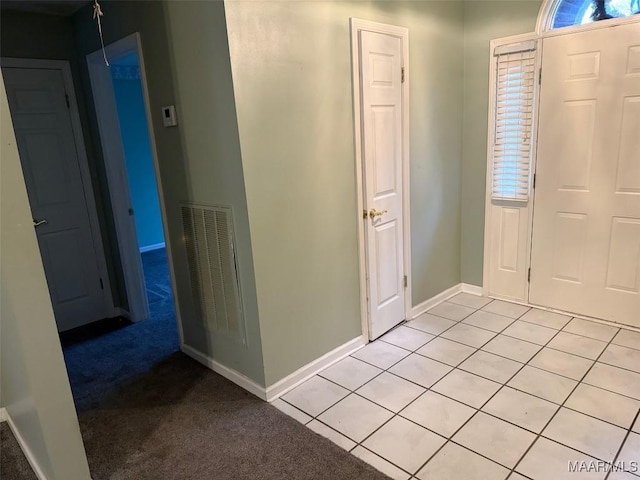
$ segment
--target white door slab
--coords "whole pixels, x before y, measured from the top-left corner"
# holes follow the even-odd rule
[[[86,198],[74,137],[62,70],[27,68],[3,67],[3,74],[32,213],[35,222],[39,224],[35,227],[59,332],[110,316],[104,293],[104,283],[107,279],[102,279],[87,204],[92,198]]]
[[[365,224],[367,276],[368,282],[369,334],[371,339],[375,339],[405,319],[403,209],[403,162],[402,41],[400,37],[388,34],[360,31],[360,71],[363,154],[363,160]]]
[[[531,270],[530,303],[536,304],[640,327],[640,23],[546,38],[543,45],[542,76]]]

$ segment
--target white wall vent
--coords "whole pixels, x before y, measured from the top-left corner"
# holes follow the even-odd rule
[[[226,334],[246,345],[246,339],[236,255],[231,208],[224,206],[211,206],[182,203],[182,214],[184,238],[188,259],[192,294],[196,313],[209,331]]]

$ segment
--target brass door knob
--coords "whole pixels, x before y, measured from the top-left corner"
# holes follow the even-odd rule
[[[388,210],[378,211],[374,209],[371,209],[369,212],[369,216],[371,219],[375,219],[375,218],[383,215],[388,212]]]

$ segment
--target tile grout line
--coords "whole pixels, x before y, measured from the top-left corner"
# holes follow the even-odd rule
[[[361,446],[366,449],[366,448],[362,443],[364,442],[381,428],[389,422],[396,416],[399,416],[404,419],[422,428],[424,428],[433,433],[437,435],[462,447],[468,450],[473,451],[462,445],[457,444],[458,443],[446,438],[440,434],[428,428],[401,415],[400,413],[419,398],[424,395],[428,391],[432,391],[437,394],[454,401],[461,403],[470,407],[476,410],[476,412],[469,420],[474,416],[483,408],[485,404],[489,402],[498,392],[502,390],[503,387],[507,386],[506,383],[497,382],[493,379],[490,379],[474,373],[473,372],[466,372],[475,375],[492,382],[500,385],[500,388],[496,391],[494,395],[493,395],[478,409],[473,406],[465,404],[456,399],[447,396],[447,395],[443,394],[431,389],[433,386],[446,376],[452,371],[457,368],[469,358],[479,351],[482,351],[486,353],[492,353],[490,352],[486,352],[480,349],[498,335],[502,332],[497,332],[490,331],[496,334],[484,344],[479,347],[473,347],[469,346],[469,348],[475,348],[475,351],[471,354],[464,360],[455,367],[451,367],[451,366],[438,361],[434,359],[428,359],[434,361],[435,361],[451,368],[451,370],[437,380],[429,387],[425,387],[412,381],[399,376],[388,370],[404,360],[413,353],[417,354],[417,350],[421,348],[425,345],[429,343],[439,336],[439,335],[430,340],[413,351],[388,342],[383,342],[389,344],[402,349],[406,351],[411,352],[410,353],[390,366],[385,370],[383,370],[375,376],[373,377],[355,390],[351,390],[347,389],[352,393],[368,401],[369,401],[393,414],[394,415],[381,425],[364,439],[360,442],[355,442],[356,446],[352,450],[356,448],[357,446]],[[400,412],[395,412],[379,404],[372,400],[365,397],[361,394],[356,392],[356,391],[364,386],[368,383],[372,381],[384,372],[386,372],[399,378],[409,382],[421,388],[425,388],[425,392],[422,393],[399,411]],[[353,439],[346,436],[340,432],[336,431],[332,426],[328,425],[318,418],[322,413],[331,408],[330,406],[326,409],[317,416],[313,418],[337,433],[344,436],[352,441],[354,441]],[[517,425],[486,412],[482,412],[487,415],[491,416],[499,420],[504,421],[518,428],[524,428],[518,425]],[[523,368],[529,363],[525,364],[521,362],[516,362],[523,364],[507,381],[507,383]],[[464,319],[469,317],[472,313],[457,322],[451,319],[447,319],[455,322],[456,323],[441,333],[443,333],[450,328],[454,328],[455,324],[461,323]],[[513,320],[509,325],[505,326],[503,330],[508,328],[512,324],[520,318],[511,319]],[[337,383],[330,380],[331,379],[325,379],[329,381],[344,389],[345,387]],[[396,465],[384,458],[374,452],[371,452],[393,465]],[[381,368],[379,366],[371,364],[363,360],[353,357],[377,368]],[[540,347],[539,351],[546,347],[545,345],[533,344]],[[477,452],[473,452],[480,455],[495,463],[498,463],[492,460]],[[548,344],[560,331],[556,331],[556,334],[548,340]],[[532,396],[539,398],[543,400],[548,401],[549,400],[533,395]],[[338,403],[346,397],[346,396],[336,402],[332,406]],[[514,360],[507,357],[501,357],[509,360],[514,361]],[[525,311],[522,315],[525,315],[529,311],[528,309],[526,313]],[[527,392],[523,392],[523,393],[531,395]],[[556,372],[548,372],[554,374]],[[457,433],[456,431],[451,437]],[[406,471],[402,467],[401,470]],[[514,388],[514,390],[520,391],[519,390]],[[467,371],[461,369],[459,370],[463,371]],[[537,432],[530,432],[535,434]],[[510,316],[505,318],[511,318]],[[569,380],[577,381],[573,379]],[[544,328],[549,328],[548,326]],[[527,343],[532,343],[531,341]],[[467,346],[469,345],[461,344]],[[513,388],[512,386],[508,388]],[[553,401],[549,403],[554,403]],[[460,427],[461,429],[464,425]],[[444,336],[443,338],[447,339]],[[530,431],[525,429],[523,430]],[[530,360],[534,358],[532,357]],[[370,451],[369,449],[366,450]],[[429,332],[424,332],[427,333]],[[432,335],[434,334],[429,334]],[[460,342],[455,342],[458,343]],[[424,357],[427,358],[429,357]],[[538,367],[533,367],[536,368]],[[324,378],[326,377],[321,377]],[[569,377],[564,377],[567,378]]]
[[[371,452],[375,455],[404,472],[408,474],[411,478],[414,475],[403,468],[395,464],[388,459],[385,458],[370,450],[362,444],[365,442],[378,431],[386,425],[396,417],[400,416],[399,417],[409,421],[414,424],[422,428],[426,428],[416,423],[399,415],[400,412],[395,412],[381,405],[366,398],[359,394],[354,390],[350,390],[351,393],[365,399],[365,400],[369,401],[378,406],[388,411],[394,415],[384,422],[363,439],[359,442],[354,442],[357,444],[348,452],[351,452],[359,446]],[[394,363],[389,366],[377,375],[366,382],[362,385],[355,390],[357,390],[361,388],[381,375],[385,372],[390,373],[388,374],[395,375],[388,370],[392,368],[413,353],[415,353],[415,351],[412,352],[406,349],[402,349],[410,352],[410,353]],[[323,422],[318,417],[334,406],[348,396],[348,395],[342,398],[333,404],[315,417],[313,417],[314,419],[330,428],[335,431],[332,427],[328,425]],[[441,333],[443,333],[452,328],[458,324],[463,320],[474,313],[479,310],[475,310],[475,311],[466,316],[461,319],[456,321],[457,320],[447,319],[456,322]],[[425,388],[425,392],[423,392],[401,409],[400,411],[404,410],[406,408],[427,392],[430,388],[420,387]],[[427,429],[430,432],[434,433],[440,437],[445,439],[443,446],[447,443],[448,439],[437,433]],[[352,357],[362,361],[370,365],[380,368],[380,367],[372,364],[361,359],[357,357]],[[435,382],[434,384],[438,382],[457,367],[453,367],[449,372]],[[418,349],[429,343],[441,335],[438,335],[433,338],[420,347]],[[340,432],[337,432],[353,441],[355,440],[345,435]],[[416,472],[416,473],[420,471],[423,467],[422,465]],[[476,348],[477,352],[480,348]],[[379,337],[376,341],[381,339]],[[422,333],[428,333],[427,331]],[[443,363],[443,365],[449,366],[447,365]],[[397,376],[401,379],[402,377]],[[401,346],[397,348],[402,348]],[[394,329],[396,328],[398,327],[394,327]],[[394,346],[398,346],[391,344]],[[436,360],[430,359],[434,361]],[[493,302],[488,302],[491,303]],[[440,317],[443,318],[445,317]],[[383,342],[386,343],[388,342]],[[427,358],[429,357],[424,357]],[[438,362],[441,363],[443,362]],[[405,380],[407,379],[402,379]],[[334,383],[336,382],[331,382]]]
[[[540,347],[538,350],[526,363],[530,367],[550,373],[575,381],[583,382],[559,373],[534,365],[530,365],[529,362],[544,349],[547,348],[552,350],[570,355],[596,363],[598,362],[599,358],[606,350],[611,345],[620,346],[634,350],[633,348],[612,343],[615,336],[608,342],[565,331],[549,327],[545,327],[540,325],[531,323],[532,324],[557,331],[552,338],[543,345],[519,338],[504,334],[503,331],[497,333],[494,331],[468,324],[465,325],[473,326],[480,329],[491,332],[495,334],[491,340],[480,347],[476,347],[445,337],[440,338],[471,348],[476,348],[476,351],[480,350],[487,353],[509,360],[515,361],[519,363],[523,363],[521,361],[496,353],[487,350],[483,350],[484,347],[494,339],[500,335],[523,342]],[[591,358],[580,355],[555,348],[549,346],[549,343],[560,333],[567,333],[584,338],[601,342],[606,345],[596,358]],[[600,361],[599,363],[640,375],[640,371],[633,370],[617,365]],[[606,391],[618,395],[638,401],[639,399],[610,390],[601,387],[596,385],[592,385],[588,383],[584,383],[586,384]],[[417,351],[411,352],[441,363],[445,363],[440,360],[433,358],[421,353]],[[460,368],[460,365],[466,361],[470,357],[476,353],[475,351],[455,366],[453,368]],[[420,347],[418,350],[422,348],[440,336],[439,334],[436,337]],[[515,319],[507,328],[520,319]],[[473,372],[468,372],[482,377],[487,378]],[[456,325],[453,325],[446,330],[454,327]],[[529,394],[537,397],[536,395],[529,393]],[[442,333],[446,333],[445,329]],[[461,321],[456,323],[463,323]],[[415,329],[421,331],[423,330]],[[450,366],[449,364],[444,364]],[[491,379],[489,380],[496,381]],[[542,397],[538,397],[544,399]]]
[[[541,432],[545,429],[553,418],[561,408],[563,408],[564,404],[568,398],[572,395],[575,390],[580,383],[582,383],[582,379],[580,381],[563,376],[563,378],[566,378],[572,381],[577,382],[576,384],[565,400],[562,404],[558,404],[554,402],[551,402],[547,399],[542,398],[524,391],[522,391],[514,387],[507,385],[525,366],[529,366],[533,368],[557,375],[562,376],[554,372],[551,372],[534,366],[529,364],[529,363],[542,349],[547,348],[547,346],[559,333],[564,330],[560,330],[552,329],[557,331],[546,343],[547,344],[542,345],[539,351],[527,361],[527,363],[523,364],[505,383],[501,384],[501,388],[497,391],[479,408],[477,410],[461,427],[452,434],[448,441],[453,443],[472,452],[490,460],[495,463],[507,468],[506,466],[501,464],[495,460],[489,458],[465,446],[460,444],[453,440],[453,438],[472,418],[476,416],[478,412],[482,411],[481,412],[511,425],[529,432],[535,434],[536,438],[525,452],[516,465],[519,464],[522,459],[527,453],[531,447],[537,440],[541,433],[537,433],[527,429],[519,425],[513,423],[491,414],[482,410],[493,398],[496,395],[505,387],[511,388],[517,391],[521,391],[521,392],[532,396],[536,398],[550,402],[558,407],[547,424],[546,423]],[[476,348],[476,352],[470,355],[467,359],[469,358],[479,351],[485,351],[480,349],[492,340],[497,335],[504,334],[500,332],[491,339],[480,347]],[[428,462],[446,445],[446,443],[428,459],[418,472],[425,467]],[[530,309],[528,311],[523,313],[520,317],[516,318],[512,323],[505,327],[505,329],[518,320],[527,313]],[[562,443],[555,440],[551,440],[556,443],[560,444],[568,448],[578,451],[574,448],[567,445],[562,444]],[[592,364],[582,378],[585,377],[596,362],[596,360],[592,360]],[[492,379],[489,379],[480,375],[476,374],[472,372],[467,372],[472,374],[477,375],[488,380],[490,380],[496,383],[500,383]],[[431,391],[435,391],[434,392],[461,403],[460,400],[454,399],[449,397],[434,390]],[[592,417],[591,415],[584,414],[581,412],[577,412],[589,416],[597,420],[604,421],[602,422],[610,423],[596,417]],[[510,470],[510,475],[515,471],[515,466]],[[609,343],[615,338],[615,334],[609,342]],[[618,426],[613,424],[611,424],[619,428],[622,428]],[[606,346],[601,353],[602,354],[606,348]],[[461,365],[465,360],[458,365]],[[549,326],[544,328],[550,328]],[[533,343],[532,341],[527,343]],[[567,351],[562,353],[568,353]],[[507,356],[502,358],[508,358]],[[603,389],[601,389],[607,391],[609,390]],[[616,393],[615,391],[610,393]],[[465,370],[460,369],[464,372]],[[586,454],[590,457],[591,455]],[[515,336],[511,338],[516,338]],[[539,346],[539,344],[534,344]],[[490,351],[486,353],[491,353]],[[508,360],[513,360],[512,358]],[[459,369],[459,367],[454,367]],[[570,409],[574,411],[576,410]],[[431,390],[431,388],[428,389]]]
[[[634,373],[638,375],[640,375],[640,371],[633,370],[619,365],[602,361],[599,361],[599,363],[605,365],[627,371],[627,372]],[[606,348],[603,352],[604,353],[606,352]],[[616,344],[611,344],[614,345]]]
[[[474,418],[475,418],[485,405],[491,401],[506,385],[506,384],[522,370],[526,364],[522,364],[522,366],[503,384],[478,408],[476,410],[473,415],[462,424],[458,429],[454,431],[445,443],[424,462],[422,466],[417,470],[416,475],[425,468],[428,463],[450,442],[463,448],[492,462],[507,468],[509,468],[494,460],[489,458],[484,455],[454,441],[453,438]],[[477,348],[476,351],[472,355],[479,351],[494,338],[501,333],[499,333]],[[530,310],[529,308],[528,310],[524,312],[510,324],[504,328],[507,328]],[[440,380],[434,384],[435,386]]]
[[[444,303],[450,303],[459,306],[475,309],[475,313],[479,311],[507,318],[515,318],[485,310],[483,309],[488,305],[497,301],[521,306],[528,309],[528,310],[514,319],[542,327],[560,331],[585,338],[606,343],[610,342],[614,344],[635,350],[640,351],[640,348],[631,347],[613,342],[620,330],[635,333],[640,333],[640,331],[632,329],[628,325],[618,324],[599,323],[596,319],[589,319],[580,317],[565,313],[560,313],[542,309],[535,306],[530,306],[498,299],[494,299],[479,308],[472,307],[464,304],[452,302],[448,298],[417,317],[428,313],[433,316],[437,316],[449,320],[453,320],[436,313],[430,313],[431,310]],[[573,320],[594,323],[601,326],[618,330],[611,340],[607,341],[587,335],[564,330]],[[551,327],[542,324],[529,321],[522,318],[530,311],[534,310],[562,316],[570,319],[560,328]],[[464,317],[463,320],[468,318],[471,314]],[[407,323],[415,319],[403,321]]]
[[[603,340],[596,339],[579,334],[565,331],[564,329],[575,317],[571,318],[571,320],[564,325],[561,329],[556,329],[542,325],[537,324],[530,322],[524,322],[530,324],[539,326],[545,328],[556,330],[556,332],[544,345],[540,345],[532,342],[515,337],[512,337],[503,333],[507,328],[517,321],[525,321],[520,319],[527,313],[533,309],[531,308],[525,312],[519,317],[517,318],[507,326],[500,332],[499,332],[487,342],[480,347],[476,348],[476,351],[470,355],[464,360],[457,365],[454,369],[459,367],[465,361],[479,351],[486,351],[481,349],[485,346],[492,340],[499,335],[502,335],[536,345],[541,347],[523,366],[516,372],[514,374],[510,379],[505,382],[499,390],[493,395],[477,410],[475,414],[471,417],[455,432],[451,436],[449,440],[451,442],[475,453],[478,454],[478,453],[463,446],[458,444],[457,442],[453,441],[453,437],[474,417],[477,415],[477,412],[481,411],[487,403],[491,401],[494,396],[501,391],[504,387],[508,387],[526,394],[531,395],[537,398],[548,401],[548,400],[529,393],[530,392],[525,392],[513,387],[508,386],[507,383],[513,379],[525,366],[529,366],[536,369],[557,375],[558,375],[571,380],[577,382],[576,384],[569,394],[562,403],[558,407],[556,411],[552,416],[545,426],[541,429],[540,433],[536,434],[536,438],[527,449],[523,455],[516,464],[510,471],[510,475],[514,473],[517,466],[535,443],[536,443],[539,437],[542,436],[542,433],[557,414],[563,407],[568,409],[564,405],[574,392],[579,385],[581,384],[593,367],[597,363],[599,359],[616,337],[621,330],[619,326],[617,331],[606,344],[603,349],[595,360],[589,359],[593,362],[589,368],[581,378],[580,380],[576,380],[556,373],[557,372],[551,372],[535,366],[530,364],[531,360],[533,360],[537,354],[545,348],[551,348],[547,346],[558,334],[562,332],[567,333],[589,339],[603,342]],[[486,414],[511,424],[519,428],[524,428],[520,426],[512,423],[483,411]],[[571,449],[575,451],[580,451],[571,446],[565,445],[558,441],[549,439],[550,440]],[[440,449],[434,453],[420,469],[418,472],[425,467],[428,462],[438,453]],[[580,412],[579,413],[604,422],[610,424],[610,422],[606,422],[605,420]],[[594,386],[596,388],[600,388],[605,391],[616,394],[621,395],[616,392],[611,391],[600,387]],[[593,458],[596,458],[591,455],[585,452],[581,452]],[[471,314],[470,315],[459,321],[456,323],[461,323],[464,319],[468,318]],[[622,396],[636,400],[635,398],[626,396],[627,395],[622,395]],[[558,350],[559,351],[572,355],[575,354]],[[574,355],[580,358],[585,358],[587,357],[582,357],[578,355]],[[455,340],[450,340],[445,337],[441,337],[443,338],[455,342]],[[494,460],[488,459],[495,463],[499,463]],[[618,425],[612,424],[611,425],[621,428]],[[554,402],[550,402],[555,405],[559,405]],[[480,375],[477,375],[483,378],[487,378]],[[507,359],[512,360],[507,357],[502,357]],[[622,368],[614,365],[612,365],[618,368]],[[449,328],[453,328],[454,324]],[[492,311],[487,313],[493,313]],[[465,344],[461,345],[469,346]],[[491,351],[486,353],[492,353]],[[527,429],[523,430],[531,431]],[[486,458],[484,455],[480,455]],[[483,328],[481,327],[475,327],[478,328]],[[611,328],[616,328],[615,326]],[[486,328],[482,330],[487,330]],[[587,385],[591,385],[586,383],[585,383]],[[435,391],[434,391],[436,393],[440,393]],[[452,399],[458,401],[460,400]],[[634,427],[632,425],[630,428]],[[443,445],[441,448],[445,447]],[[571,409],[569,410],[576,411]],[[475,311],[479,311],[479,309]],[[470,373],[474,372],[467,372]],[[428,389],[431,390],[431,388]]]
[[[531,449],[539,440],[542,437],[556,443],[560,444],[561,443],[547,437],[543,437],[543,433],[562,409],[567,401],[573,394],[577,388],[589,374],[593,368],[598,362],[598,360],[615,337],[619,331],[612,337],[607,344],[607,345],[585,373],[569,393],[558,409],[557,409],[537,435],[533,442],[529,446],[511,470],[511,474],[514,473],[519,465],[529,452]],[[584,454],[592,458],[596,458],[594,455],[588,454],[568,445],[564,446]]]
[[[324,379],[336,385],[349,391],[347,395],[336,402],[315,417],[283,399],[286,404],[314,420],[316,420],[342,436],[357,443],[354,439],[338,431],[318,418],[322,414],[335,405],[346,398],[351,393],[372,403],[388,411],[393,414],[399,416],[408,421],[427,430],[445,438],[444,435],[407,417],[403,416],[402,412],[426,393],[431,392],[475,410],[480,411],[487,415],[516,427],[538,435],[538,432],[512,422],[512,421],[504,419],[493,413],[481,410],[485,405],[479,408],[465,403],[446,394],[430,389],[440,380],[446,376],[458,367],[452,367],[451,370],[434,382],[430,387],[426,387],[413,381],[400,376],[392,372],[386,372],[419,387],[426,390],[412,400],[398,412],[396,412],[368,398],[357,392],[360,388],[376,378],[386,371],[382,371],[360,386],[355,390],[351,390],[344,386],[328,378],[322,377]],[[623,427],[617,424],[571,407],[554,402],[534,394],[517,388],[477,374],[473,372],[463,371],[501,385],[501,388],[495,393],[497,394],[506,387],[513,390],[546,402],[553,404],[557,409],[564,408],[618,428],[627,429],[627,427]],[[620,395],[615,392],[598,387],[594,387],[613,394]],[[578,382],[578,387],[581,384],[590,385],[567,377],[562,377]],[[552,440],[555,442],[575,450],[575,448],[563,444],[556,440]],[[524,367],[522,367],[513,375],[515,376]],[[632,397],[624,397],[638,401]],[[542,370],[549,373],[556,373]],[[509,382],[513,377],[506,381]],[[527,367],[527,364],[522,365]],[[306,425],[312,421],[307,422]]]
[[[383,370],[360,386],[355,390],[348,389],[329,379],[324,379],[349,391],[349,393],[315,416],[305,413],[312,418],[305,426],[315,420],[325,426],[354,443],[356,444],[348,450],[348,453],[352,453],[358,446],[360,446],[383,460],[411,476],[410,473],[382,456],[366,448],[366,447],[361,444],[399,414],[383,406],[364,397],[360,394],[356,392],[356,390],[367,384],[387,371]],[[362,440],[358,441],[335,429],[319,418],[323,414],[346,398],[351,394],[355,395],[367,401],[368,401],[392,414],[392,416],[384,422]],[[418,397],[422,395],[421,393]]]
[[[354,442],[356,445],[349,450],[349,454],[350,453],[359,446],[369,451],[380,458],[411,476],[412,474],[404,469],[378,454],[366,448],[363,444],[370,437],[396,417],[399,416],[399,412],[396,412],[365,397],[359,393],[357,391],[380,376],[385,372],[391,375],[393,375],[403,380],[409,381],[405,379],[396,375],[388,370],[392,368],[396,365],[401,362],[416,351],[411,351],[393,344],[387,342],[383,342],[385,343],[401,349],[410,353],[397,361],[388,366],[385,370],[378,366],[370,363],[357,357],[351,357],[357,360],[361,361],[371,366],[373,366],[382,370],[376,374],[376,375],[358,387],[354,390],[349,389],[335,382],[330,379],[323,377],[322,378],[349,391],[349,394],[346,395],[321,412],[316,416],[312,416],[312,419],[317,421],[322,424],[326,426],[337,433]],[[327,411],[350,395],[352,394],[372,403],[377,406],[387,411],[393,415],[359,442],[343,433],[336,430],[332,427],[318,418]],[[425,389],[425,392],[420,393],[416,398],[409,403],[411,403],[424,394],[428,389],[420,385],[410,382]],[[423,345],[417,348],[421,348],[428,343],[437,337],[433,336],[435,337],[431,339]],[[381,339],[379,337],[376,341]],[[407,407],[405,406],[403,409]],[[415,424],[419,426],[421,425]]]
[[[559,329],[521,320],[518,318],[513,320],[506,328],[497,333],[493,330],[490,330],[484,327],[479,326],[466,323],[462,320],[458,321],[447,319],[448,320],[456,322],[456,324],[460,323],[464,323],[465,325],[480,329],[486,331],[491,332],[497,335],[502,335],[507,337],[525,342],[531,344],[540,346],[540,344],[504,333],[504,330],[510,326],[517,321],[521,321],[529,325],[533,325],[538,327],[556,331],[556,333],[552,339],[556,336],[557,332],[569,334],[582,338],[595,341],[601,342],[605,344],[605,349],[608,344],[608,341],[606,341],[567,331],[563,330],[566,326],[560,329]],[[548,347],[548,342],[543,345],[544,347],[570,354],[591,360],[595,360],[592,358],[586,357],[552,347]],[[409,325],[405,323],[404,325],[409,328],[433,335],[435,335],[429,332]],[[459,341],[450,339],[446,337],[441,338],[452,341],[468,346],[470,346]],[[453,326],[447,328],[443,333],[456,325],[451,325]],[[613,345],[625,347],[625,346],[612,343]],[[631,347],[626,347],[635,350],[640,351]],[[436,337],[441,336],[439,333]],[[507,318],[512,318],[510,317],[504,317]],[[618,328],[621,329],[621,327]]]
[[[539,327],[553,330],[580,337],[586,339],[604,343],[607,344],[611,343],[611,344],[631,349],[636,351],[640,351],[640,349],[635,348],[613,342],[620,330],[629,331],[636,333],[635,331],[627,329],[624,325],[619,326],[615,327],[611,325],[605,325],[606,327],[613,328],[617,328],[618,330],[611,340],[606,341],[601,339],[570,331],[564,329],[570,324],[572,320],[579,320],[588,322],[597,323],[590,320],[586,320],[575,317],[571,317],[570,321],[565,324],[562,328],[548,327],[550,326],[543,325],[525,320],[522,319],[522,316],[526,315],[527,311],[518,318],[509,317],[480,309],[473,313],[480,311],[497,315],[505,318],[509,318],[513,320],[512,324],[516,321],[520,321],[526,323],[530,325],[534,325]],[[458,323],[464,323],[464,320],[468,318],[471,314],[458,321],[449,318],[434,314],[431,315]],[[425,333],[431,333],[412,326],[408,324],[415,319],[404,321],[403,325],[409,328],[421,331]],[[495,331],[486,328],[481,326],[466,323],[464,324],[478,328],[495,333]],[[524,340],[520,338],[511,336],[503,333],[501,330],[500,334],[523,341],[530,343],[535,343],[528,340]],[[581,356],[570,352],[564,352],[566,353],[570,353],[577,356]],[[549,347],[547,348],[553,348],[554,350],[558,350],[557,348]],[[530,310],[534,310],[534,307],[530,307]],[[582,357],[587,358],[589,357]]]
[[[499,463],[462,445],[460,445],[452,439],[461,429],[465,427],[468,422],[478,414],[486,404],[492,400],[495,395],[502,391],[504,387],[508,387],[507,383],[521,371],[524,367],[528,365],[533,368],[547,372],[567,378],[575,382],[576,380],[529,364],[530,361],[534,359],[537,354],[545,348],[553,348],[547,345],[561,332],[568,333],[573,335],[598,341],[603,341],[582,335],[562,330],[571,322],[571,318],[561,329],[557,329],[531,322],[527,322],[520,319],[533,309],[529,307],[518,317],[515,318],[502,315],[502,317],[508,318],[512,320],[511,322],[498,332],[467,323],[463,321],[478,311],[484,311],[482,309],[496,300],[492,300],[483,306],[474,310],[474,311],[463,317],[459,320],[455,320],[435,314],[432,315],[454,322],[453,324],[436,335],[427,331],[409,326],[407,322],[403,322],[402,325],[417,331],[433,336],[433,337],[423,344],[412,350],[379,338],[385,344],[394,346],[408,352],[407,355],[390,365],[385,369],[383,369],[376,375],[363,384],[359,386],[354,391],[318,374],[322,378],[380,407],[392,414],[390,418],[372,432],[360,442],[354,442],[355,446],[350,451],[352,452],[358,445],[370,452],[377,457],[398,468],[411,476],[412,474],[380,455],[367,448],[362,444],[384,426],[396,417],[399,417],[411,423],[445,439],[444,443],[416,472],[412,477],[413,479],[424,467],[449,441],[467,450],[486,458],[492,462],[500,465]],[[513,361],[516,361],[511,358],[483,350],[481,349],[499,335],[502,335],[532,344],[540,347],[538,350],[526,363],[516,362],[522,365],[505,383],[497,382],[493,379],[490,379],[472,372],[467,372],[482,378],[491,381],[500,385],[500,387],[489,399],[478,408],[472,406],[468,406],[476,410],[472,416],[448,438],[401,415],[404,410],[427,392],[430,391],[456,402],[466,405],[458,400],[431,389],[433,387],[454,370],[467,371],[460,368],[461,364],[480,351]],[[395,412],[355,392],[379,376],[385,372],[426,390],[418,395],[418,396],[397,412]],[[411,354],[415,354],[441,364],[451,369],[448,372],[433,383],[430,387],[426,387],[394,373],[389,370],[410,356]],[[450,365],[417,352],[419,350],[434,340],[439,337],[474,349],[473,352],[455,366]],[[544,328],[555,330],[554,334],[546,343],[542,345],[531,342],[515,337],[504,335],[504,331],[517,321],[522,321],[529,324]],[[460,323],[473,327],[488,331],[494,334],[490,339],[479,347],[471,346],[441,336],[446,332]],[[607,343],[605,347],[595,360],[568,352],[556,349],[553,349],[569,355],[573,355],[579,358],[583,358],[593,362],[587,371],[577,383],[565,400],[560,406],[554,402],[550,402],[558,406],[557,410],[541,431],[542,432],[554,418],[557,413],[563,407],[567,400],[573,393],[577,387],[588,374],[602,354],[615,338],[620,331],[620,328]],[[296,410],[304,413],[312,419],[308,423],[314,419],[336,433],[352,441],[354,440],[337,431],[317,418],[349,395],[348,394],[315,416],[309,415],[299,408],[283,399],[288,404],[294,407]],[[522,459],[527,454],[531,447],[538,439],[543,434],[539,433],[535,439],[514,467],[510,471],[510,475],[515,469]],[[497,419],[505,422],[517,428],[524,428],[489,413],[483,411],[483,413]],[[615,426],[619,428],[619,426],[593,416],[579,412],[579,413]],[[357,357],[351,357],[357,360],[380,369],[379,366],[370,363]],[[524,393],[543,400],[548,401],[547,399],[543,399],[527,392]],[[457,305],[469,308],[474,308],[452,302],[448,302]],[[500,314],[485,311],[487,313],[501,316]],[[601,389],[609,392],[620,395],[616,392],[612,392],[606,389]],[[628,433],[632,430],[633,425],[629,428]],[[528,429],[523,430],[536,434]],[[517,388],[509,387],[517,391],[519,391]],[[636,400],[638,400],[632,397],[626,397]],[[615,365],[613,367],[622,368]],[[575,449],[565,445],[568,448]],[[555,442],[562,445],[560,442]]]
[[[608,479],[613,471],[619,471],[616,467],[616,463],[628,439],[632,432],[632,430],[640,415],[640,408],[634,418],[629,428],[628,428],[624,438],[611,464],[612,468],[607,473],[604,480]],[[631,472],[626,472],[635,475],[637,474]]]
[[[394,415],[386,421],[381,425],[364,438],[362,441],[357,443],[355,447],[353,447],[351,451],[360,446],[368,451],[369,451],[386,461],[388,463],[398,468],[402,471],[409,474],[410,478],[412,478],[419,473],[430,460],[449,442],[451,437],[457,433],[457,431],[448,438],[433,431],[411,420],[401,416],[400,413],[402,411],[415,402],[419,398],[427,392],[431,390],[431,387],[436,384],[441,380],[451,373],[451,372],[458,367],[454,367],[439,379],[430,387],[425,389],[425,392],[421,393],[420,395],[410,402],[405,406],[398,412],[391,412]],[[415,473],[411,473],[395,464],[388,459],[370,450],[362,444],[365,442],[371,437],[378,431],[390,422],[397,417],[402,418],[426,430],[435,434],[441,438],[445,440],[441,447],[436,450],[428,459],[425,463],[418,468]],[[441,333],[445,333],[449,329],[454,327],[460,323],[478,310],[476,309],[475,311],[466,316],[461,319],[456,321],[451,319],[447,319],[456,322],[452,325]],[[397,362],[390,366],[384,371],[390,374],[395,375],[388,370],[396,365],[409,356],[409,354]],[[481,347],[470,347],[472,348],[476,348],[476,351],[471,354],[468,358],[480,350]],[[438,335],[422,346],[418,348],[420,348],[434,340],[436,338],[441,337]],[[354,391],[352,393],[366,399],[366,400],[371,401],[371,400],[365,398],[360,395]],[[479,410],[476,409],[476,412],[471,416],[469,420],[475,416]],[[497,334],[496,335],[483,344],[483,346],[494,338]],[[386,408],[380,405],[375,402],[371,402],[383,408]],[[367,381],[363,386],[367,384]],[[496,392],[500,390],[500,387]],[[433,391],[437,394],[438,392]],[[490,301],[487,305],[491,303]],[[443,362],[438,362],[445,364]],[[380,375],[383,373],[381,371]],[[493,383],[498,383],[497,381]],[[475,408],[474,406],[470,408]],[[489,460],[491,459],[486,458]],[[523,316],[525,312],[524,311]],[[414,353],[416,352],[411,352]],[[356,358],[358,357],[353,357]],[[424,357],[427,358],[429,357]],[[432,360],[434,359],[429,359]],[[403,377],[398,377],[401,378]],[[424,388],[426,387],[421,387]],[[465,448],[467,447],[462,447]],[[478,452],[473,452],[476,453]]]

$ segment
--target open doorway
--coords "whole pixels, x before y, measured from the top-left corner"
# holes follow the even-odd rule
[[[146,290],[148,317],[153,318],[164,314],[167,309],[173,310],[173,299],[158,191],[142,89],[139,58],[136,51],[111,60],[110,65],[114,97],[121,139],[132,215]]]
[[[156,289],[149,295],[143,260],[163,256],[170,248],[169,242],[165,242],[166,232],[164,225],[166,221],[162,198],[162,185],[160,180],[147,92],[143,57],[138,34],[132,34],[107,46],[104,52],[99,50],[90,54],[86,57],[109,190],[119,252],[122,260],[122,269],[128,306],[125,315],[134,323],[150,317],[150,303],[158,298]],[[166,296],[172,288],[170,255],[166,255],[167,259],[162,280],[161,296]],[[105,56],[110,64],[105,64]]]
[[[67,368],[77,409],[80,415],[98,405],[122,401],[122,392],[142,382],[147,375],[179,350],[180,340],[170,263],[169,245],[166,241],[165,220],[153,133],[150,119],[142,53],[137,33],[107,47],[108,66],[101,50],[87,56],[87,60],[115,228],[115,236],[120,256],[127,302],[121,309],[118,321],[99,322],[87,328],[77,329],[61,335]]]

